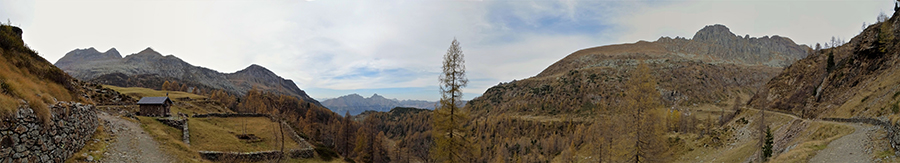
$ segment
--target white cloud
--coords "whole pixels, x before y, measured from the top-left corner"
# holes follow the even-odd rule
[[[622,35],[618,38],[619,42],[633,42],[637,40],[654,41],[662,36],[678,36],[690,38],[702,27],[713,24],[723,24],[730,28],[735,34],[743,36],[748,34],[752,37],[756,37],[777,35],[789,37],[799,44],[814,44],[818,42],[826,42],[833,36],[849,39],[861,31],[863,22],[870,24],[874,22],[878,13],[882,11],[890,15],[893,5],[890,1],[863,0],[859,1],[805,1],[794,0],[790,1],[688,1],[660,6],[638,6],[634,12],[627,13],[611,21],[621,26]]]

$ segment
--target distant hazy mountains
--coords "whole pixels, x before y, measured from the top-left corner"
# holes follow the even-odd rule
[[[437,102],[432,102],[420,100],[406,100],[388,99],[382,96],[375,94],[370,97],[366,98],[357,94],[350,94],[340,97],[322,101],[322,104],[336,113],[344,115],[343,114],[348,111],[352,115],[356,115],[369,110],[386,112],[396,107],[408,107],[430,109],[434,109]]]
[[[123,58],[119,52],[114,48],[102,53],[93,48],[77,49],[68,53],[54,64],[77,79],[111,85],[129,87],[142,87],[159,89],[165,81],[173,81],[206,91],[220,89],[233,94],[242,95],[255,86],[259,90],[295,96],[300,99],[321,105],[318,101],[309,97],[303,90],[299,89],[293,81],[280,77],[264,67],[255,64],[234,73],[223,73],[206,68],[192,65],[172,55],[164,56],[150,48]]]

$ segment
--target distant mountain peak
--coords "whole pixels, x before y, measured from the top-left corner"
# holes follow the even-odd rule
[[[263,77],[280,77],[276,74],[270,70],[262,66],[255,64],[251,64],[251,65],[245,68],[234,73],[235,74],[244,74],[248,75],[252,77],[262,78]]]
[[[102,53],[97,50],[93,46],[85,49],[76,49],[71,51],[67,53],[61,58],[54,65],[58,67],[65,67],[82,62],[90,61],[103,60],[113,60],[122,58],[118,51],[117,52],[114,48]]]
[[[113,48],[110,49],[103,53],[107,56],[113,56],[118,58],[122,58],[120,53],[117,49],[113,47]]]
[[[147,48],[137,53],[138,54],[152,54],[162,56],[162,54],[154,50],[150,47],[147,47]]]
[[[97,52],[94,48],[74,50],[59,60],[56,65],[73,77],[83,80],[89,80],[112,85],[131,87],[140,87],[157,88],[161,85],[160,81],[177,81],[192,87],[198,87],[202,90],[223,90],[228,93],[240,96],[245,94],[254,87],[261,91],[293,96],[316,105],[322,105],[317,101],[311,98],[292,81],[281,77],[269,70],[259,65],[253,64],[243,70],[233,73],[223,73],[207,68],[192,65],[173,55],[164,56],[149,46],[141,51],[122,58],[117,49],[113,48],[104,53]],[[87,53],[85,55],[76,53]]]
[[[343,113],[348,112],[352,115],[356,115],[366,111],[388,111],[393,108],[398,107],[413,107],[418,108],[433,109],[437,102],[424,101],[422,100],[405,100],[401,101],[396,99],[389,99],[381,95],[374,93],[371,97],[365,98],[356,93],[345,95],[337,98],[329,99],[322,101],[322,105],[337,113]]]
[[[710,41],[716,40],[724,38],[730,38],[739,37],[732,33],[725,25],[719,24],[713,24],[715,25],[710,25],[706,26],[700,30],[693,36],[692,40],[705,42]]]

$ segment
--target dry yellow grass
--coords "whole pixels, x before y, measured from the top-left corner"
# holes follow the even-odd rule
[[[167,92],[169,97],[173,99],[178,98],[188,97],[194,99],[206,98],[206,96],[199,95],[185,92],[177,91],[167,91],[155,90],[147,88],[137,87],[120,87],[108,85],[103,85],[103,87],[109,88],[117,91],[124,94],[133,96],[138,98],[143,97],[159,97],[166,96]]]
[[[182,141],[182,134],[181,130],[168,126],[150,117],[145,117],[139,116],[141,127],[159,143],[159,148],[165,152],[172,155],[177,160],[180,162],[209,162],[209,161],[202,159],[197,151]]]
[[[54,98],[59,101],[71,101],[75,100],[68,90],[56,83],[40,78],[31,72],[15,66],[7,57],[0,57],[0,91],[0,106],[0,116],[9,115],[15,111],[20,104],[18,99],[23,99],[29,102],[29,105],[35,112],[42,121],[47,122],[50,117],[48,105],[54,103]],[[10,55],[8,51],[0,50],[0,56]]]
[[[275,138],[279,133],[278,124],[264,117],[243,117],[229,118],[210,117],[206,118],[190,118],[189,125],[191,129],[191,137],[192,147],[199,150],[245,152],[271,150],[276,150],[280,149],[280,142],[281,136]],[[236,135],[241,133],[253,134],[263,141],[250,143],[237,138]],[[292,149],[299,146],[285,135],[285,149]]]
[[[92,156],[94,160],[101,160],[103,156],[103,153],[105,153],[110,142],[105,140],[112,138],[110,134],[106,129],[106,127],[101,124],[98,127],[95,132],[91,137],[85,144],[83,148],[77,152],[71,157],[64,161],[68,163],[78,162],[82,162],[87,159],[85,158],[87,157],[80,155],[86,153],[90,156]],[[97,141],[93,141],[96,139]]]

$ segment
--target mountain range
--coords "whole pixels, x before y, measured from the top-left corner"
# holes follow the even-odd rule
[[[739,96],[750,96],[770,79],[780,73],[782,69],[797,60],[806,57],[811,50],[808,46],[798,45],[788,38],[777,36],[749,37],[736,35],[723,25],[716,24],[707,26],[698,31],[691,39],[662,37],[653,42],[641,41],[634,43],[602,46],[579,50],[554,63],[534,77],[499,84],[490,88],[481,96],[468,103],[470,110],[477,113],[495,113],[514,112],[518,114],[550,114],[569,113],[583,115],[592,112],[594,108],[615,108],[622,99],[625,88],[624,82],[629,81],[631,73],[639,63],[646,63],[650,68],[651,75],[658,81],[658,90],[662,96],[660,103],[666,106],[693,106],[705,104],[717,104]]]
[[[343,96],[337,98],[329,99],[322,101],[322,105],[323,105],[336,113],[341,114],[348,112],[352,115],[357,115],[366,111],[375,111],[386,112],[396,107],[408,107],[426,109],[432,109],[436,106],[437,102],[433,102],[421,100],[407,100],[389,99],[377,94],[374,94],[370,97],[366,98],[357,94],[351,94]]]
[[[163,55],[149,47],[137,53],[123,57],[114,47],[102,53],[92,47],[85,49],[77,49],[69,52],[54,64],[73,77],[77,79],[111,85],[127,87],[142,87],[160,89],[165,80],[201,89],[201,91],[222,90],[228,93],[241,96],[254,87],[258,90],[293,96],[298,98],[322,106],[319,102],[310,97],[291,80],[282,78],[271,71],[259,65],[253,64],[242,70],[232,73],[223,73],[203,67],[192,65],[172,55]]]

